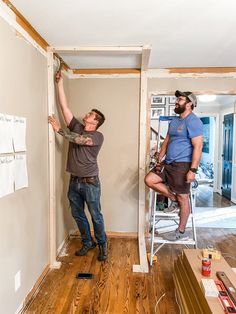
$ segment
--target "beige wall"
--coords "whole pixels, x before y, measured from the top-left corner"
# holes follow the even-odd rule
[[[100,177],[102,185],[102,195],[101,202],[107,231],[113,231],[130,232],[137,231],[138,191],[138,131],[139,127],[138,123],[139,117],[139,79],[113,79],[78,79],[70,80],[69,85],[69,99],[72,110],[75,116],[82,116],[93,108],[97,108],[105,114],[106,120],[104,124],[100,129],[105,138],[104,143],[99,155]]]
[[[1,249],[0,276],[1,280],[0,289],[0,313],[9,314],[14,313],[36,281],[49,261],[48,246],[48,165],[47,116],[47,74],[46,59],[33,47],[15,36],[15,32],[0,18],[1,57],[0,62],[0,87],[1,93],[0,112],[12,115],[26,117],[27,121],[26,143],[27,147],[27,163],[29,182],[29,187],[4,197],[0,198],[0,209],[1,213],[0,226]],[[21,287],[16,293],[14,289],[14,275],[21,270]]]

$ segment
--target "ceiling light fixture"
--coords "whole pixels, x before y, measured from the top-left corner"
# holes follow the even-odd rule
[[[216,95],[201,95],[199,96],[198,97],[199,101],[202,102],[212,102],[216,100]]]

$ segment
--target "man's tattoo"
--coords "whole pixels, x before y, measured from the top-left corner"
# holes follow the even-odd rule
[[[91,139],[90,137],[85,135],[81,135],[77,133],[71,132],[67,132],[63,129],[61,127],[57,133],[61,135],[67,139],[71,142],[75,143],[79,145],[86,145],[89,139],[90,141]]]

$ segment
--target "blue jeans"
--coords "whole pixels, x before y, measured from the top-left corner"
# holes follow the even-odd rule
[[[90,226],[87,218],[85,212],[85,202],[91,215],[94,230],[94,234],[98,244],[102,244],[108,241],[105,232],[103,216],[101,213],[100,198],[101,193],[100,184],[99,178],[97,177],[94,184],[82,182],[75,177],[71,177],[69,187],[68,194],[68,198],[70,202],[71,209],[73,218],[74,218],[81,234],[83,244],[90,246],[93,242],[90,230]]]

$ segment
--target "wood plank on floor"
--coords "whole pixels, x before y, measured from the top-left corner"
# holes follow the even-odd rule
[[[179,313],[179,309],[175,299],[174,282],[172,276],[174,261],[181,252],[184,246],[178,245],[166,245],[159,250],[157,260],[148,274],[140,274],[132,272],[132,265],[138,263],[138,251],[137,240],[133,239],[109,238],[109,257],[107,261],[102,263],[97,260],[98,248],[89,251],[86,257],[78,257],[74,255],[75,250],[79,248],[81,242],[77,237],[69,241],[66,251],[67,256],[62,256],[58,259],[63,263],[61,268],[50,271],[43,283],[39,292],[35,298],[24,313],[29,314],[55,314],[89,313],[108,314],[120,314],[125,313],[129,314],[144,313],[175,314]],[[212,245],[223,252],[232,256],[235,255],[236,239],[236,229],[219,229],[197,228],[198,242],[199,248],[203,248],[208,245]],[[90,280],[78,280],[75,276],[78,271],[83,272],[93,272],[94,278]],[[233,267],[236,267],[236,260],[230,257],[226,257],[227,262]],[[165,292],[165,295],[157,306],[156,304],[159,299]]]

